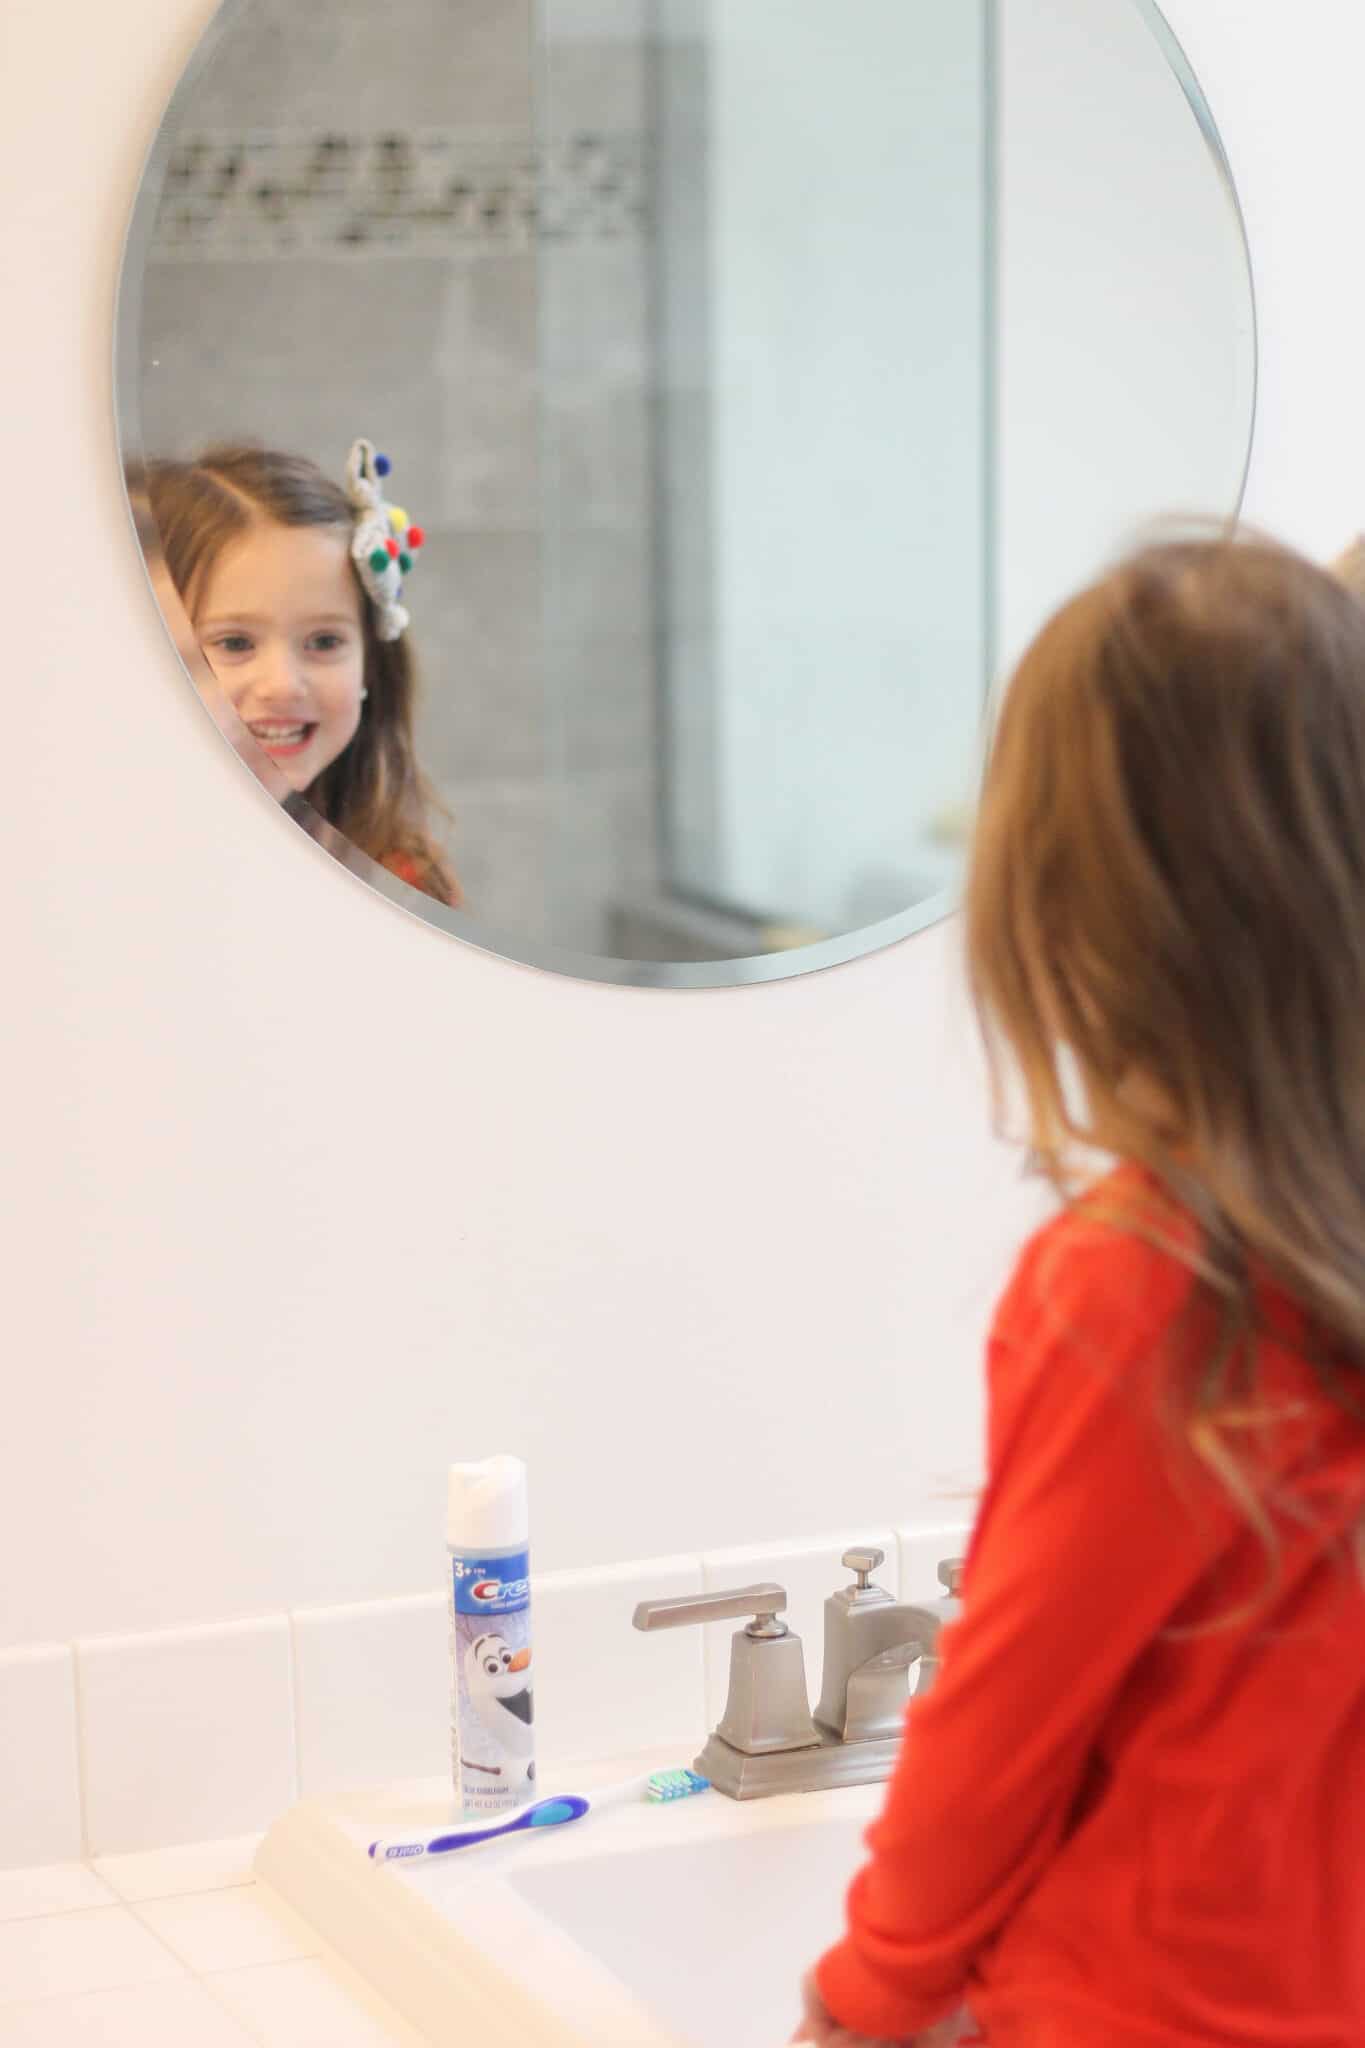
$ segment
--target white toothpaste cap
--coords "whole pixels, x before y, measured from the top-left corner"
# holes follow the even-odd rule
[[[481,1461],[452,1464],[449,1469],[447,1521],[447,1547],[473,1557],[485,1552],[526,1547],[528,1538],[527,1471],[524,1460],[504,1453]]]

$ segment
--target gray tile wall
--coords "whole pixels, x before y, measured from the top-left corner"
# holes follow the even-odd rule
[[[477,134],[510,129],[530,133],[536,8],[527,0],[385,0],[381,6],[356,0],[239,0],[194,94],[193,116],[196,127],[287,132],[315,129],[366,130],[456,126]]]
[[[420,758],[455,814],[447,839],[473,911],[502,933],[592,951],[607,949],[611,904],[655,879],[657,799],[653,563],[651,254],[637,190],[618,171],[647,152],[649,54],[646,0],[543,0],[538,23],[526,0],[392,0],[381,10],[323,0],[246,0],[185,110],[186,131],[213,139],[174,187],[174,205],[191,189],[202,220],[230,205],[247,224],[250,253],[165,237],[146,269],[143,297],[144,425],[148,452],[190,454],[216,438],[248,438],[303,452],[339,476],[352,437],[363,432],[393,457],[392,493],[430,535],[408,592],[423,675]],[[308,228],[309,194],[301,183],[282,191],[273,242],[260,207],[215,171],[238,136],[266,159],[309,161],[308,136],[378,137],[386,130],[418,139],[425,128],[500,162],[551,162],[569,197],[537,223],[467,215],[459,235],[434,224],[387,247],[336,246]]]

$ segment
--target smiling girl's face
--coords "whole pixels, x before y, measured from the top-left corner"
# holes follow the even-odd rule
[[[361,717],[364,659],[361,596],[349,561],[349,535],[326,527],[291,527],[263,520],[224,551],[206,581],[193,621],[206,658],[240,718],[298,791],[304,791],[344,750],[356,733]]]

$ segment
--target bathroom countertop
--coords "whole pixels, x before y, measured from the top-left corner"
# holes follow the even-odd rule
[[[69,1864],[0,1871],[0,2048],[243,2048],[422,2048],[419,2037],[338,1958],[323,1951],[311,1930],[256,1885],[251,1869],[259,1835]]]

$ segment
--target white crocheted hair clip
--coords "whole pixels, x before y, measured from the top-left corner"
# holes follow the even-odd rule
[[[421,527],[411,523],[404,509],[386,502],[381,484],[392,468],[387,456],[377,453],[369,440],[356,439],[347,463],[347,494],[353,510],[354,525],[351,552],[362,586],[375,607],[377,636],[385,642],[398,639],[410,622],[409,614],[400,601],[404,578],[413,566],[414,553],[424,545],[425,535]]]

